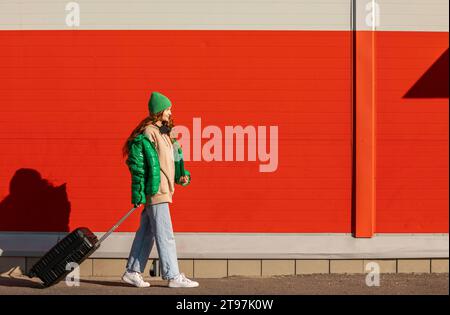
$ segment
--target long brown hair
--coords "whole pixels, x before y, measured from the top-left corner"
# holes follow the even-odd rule
[[[162,124],[168,126],[171,130],[174,126],[174,122],[172,116],[169,116],[169,121],[167,122],[162,120],[163,112],[165,111],[162,111],[156,114],[150,113],[150,116],[148,116],[141,121],[135,128],[125,142],[122,148],[123,157],[127,159],[129,152],[129,143],[140,134],[142,134],[146,128],[149,124],[156,124],[157,121],[162,121]],[[174,140],[171,136],[171,141],[173,142]]]

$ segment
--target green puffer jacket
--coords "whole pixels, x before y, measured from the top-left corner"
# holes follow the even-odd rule
[[[155,146],[146,135],[140,134],[129,143],[129,154],[126,162],[130,171],[132,178],[131,188],[133,204],[146,204],[146,196],[150,195],[152,196],[158,192],[160,184],[160,167],[158,155]],[[190,172],[184,169],[184,164],[182,151],[181,147],[175,139],[174,145],[175,183],[186,187],[191,181],[191,176]],[[188,182],[181,184],[179,180],[183,173],[189,178]]]

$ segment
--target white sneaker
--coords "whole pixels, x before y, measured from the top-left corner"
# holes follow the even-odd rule
[[[126,271],[122,277],[122,280],[127,283],[140,288],[150,287],[150,283],[145,281],[144,280],[139,272],[132,272]]]
[[[184,273],[180,273],[178,276],[173,279],[172,278],[169,282],[169,287],[172,288],[189,288],[198,287],[199,285],[199,283],[195,281],[193,281],[185,277]]]

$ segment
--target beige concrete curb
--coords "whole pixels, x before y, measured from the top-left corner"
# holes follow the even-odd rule
[[[232,276],[251,276],[249,277],[313,274],[361,274],[379,270],[380,273],[449,273],[449,259],[376,259],[372,260],[364,259],[339,260],[335,259],[315,259],[305,260],[281,259],[179,259],[180,272],[185,273],[188,277],[201,278],[222,278]],[[85,277],[118,277],[123,274],[127,259],[120,258],[116,259],[106,258],[89,258],[80,267],[80,276]],[[0,274],[25,274],[39,258],[33,257],[0,257]],[[143,274],[148,277],[153,268],[154,276],[159,277],[160,273],[158,261],[150,258]]]

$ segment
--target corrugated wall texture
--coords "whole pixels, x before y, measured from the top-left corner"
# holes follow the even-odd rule
[[[448,33],[440,32],[381,32],[376,34],[376,70],[377,142],[377,232],[448,232],[448,190],[449,186],[448,167],[449,158],[448,133],[449,114],[448,91]]]
[[[173,100],[175,122],[193,131],[193,118],[201,117],[202,126],[215,125],[224,131],[225,126],[278,126],[278,164],[275,172],[259,173],[259,161],[188,161],[185,166],[193,173],[193,183],[185,188],[177,185],[172,210],[175,232],[351,232],[351,144],[352,120],[351,1],[180,1],[77,1],[81,8],[81,26],[66,26],[66,1],[7,1],[0,2],[0,149],[0,230],[47,231],[65,231],[85,224],[96,231],[106,231],[130,206],[130,177],[120,153],[123,142],[133,128],[147,113],[146,105],[150,91],[162,91]],[[376,38],[377,96],[377,232],[448,232],[448,99],[433,99],[429,96],[412,99],[402,97],[448,46],[448,1],[379,1],[381,17]],[[135,231],[138,218],[138,213],[120,227],[119,231]]]
[[[358,9],[358,20],[366,21],[374,3],[380,15],[377,30],[398,31],[448,31],[448,16],[449,4],[448,0],[299,0],[279,0],[275,1],[261,0],[130,0],[79,0],[75,1],[57,0],[2,0],[0,4],[0,30],[53,30],[57,29],[100,30],[135,30],[139,29],[166,30],[335,30],[351,30],[350,13],[355,2]],[[80,16],[80,25],[66,25],[66,15],[79,8]],[[67,5],[70,3],[77,3],[78,7]]]
[[[270,1],[264,0],[132,0],[125,1],[119,0],[77,0],[80,16],[80,26],[65,25],[66,6],[70,1],[62,0],[30,0],[26,1],[12,0],[3,0],[0,4],[0,29],[26,29],[43,30],[66,29],[99,30],[135,30],[139,29],[166,30],[303,30],[350,30],[349,20],[351,0],[301,0],[297,1],[285,0]],[[69,6],[67,12],[73,12],[75,6]]]
[[[378,4],[379,19],[378,20],[379,24],[376,28],[377,30],[388,31],[439,31],[448,32],[449,28],[449,0],[443,0],[377,0],[373,2]],[[371,0],[357,0],[357,2],[371,2]]]
[[[0,192],[4,199],[8,194],[8,185],[19,168],[31,168],[41,173],[42,177],[58,184],[67,183],[67,198],[70,203],[70,228],[86,224],[96,231],[106,230],[130,205],[130,177],[120,154],[123,142],[138,122],[147,115],[147,100],[151,90],[161,91],[172,99],[175,122],[192,130],[193,117],[201,117],[202,126],[217,125],[224,131],[225,126],[279,126],[278,166],[274,172],[259,173],[259,161],[190,161],[185,165],[193,173],[193,183],[188,187],[177,186],[172,209],[175,231],[268,232],[350,232],[351,162],[351,109],[350,34],[345,32],[149,31],[2,31],[0,35],[0,81],[1,127],[0,136],[2,155]],[[31,205],[28,210],[14,204],[2,208],[2,229],[41,230],[51,214],[45,215]],[[135,230],[138,214],[121,227],[122,232]],[[18,194],[26,198],[27,183],[21,183]],[[34,219],[25,226],[23,220],[24,215],[31,215]],[[54,214],[59,211],[56,205],[51,207]],[[18,176],[26,181],[30,174]],[[57,201],[63,203],[65,198],[58,196]]]

